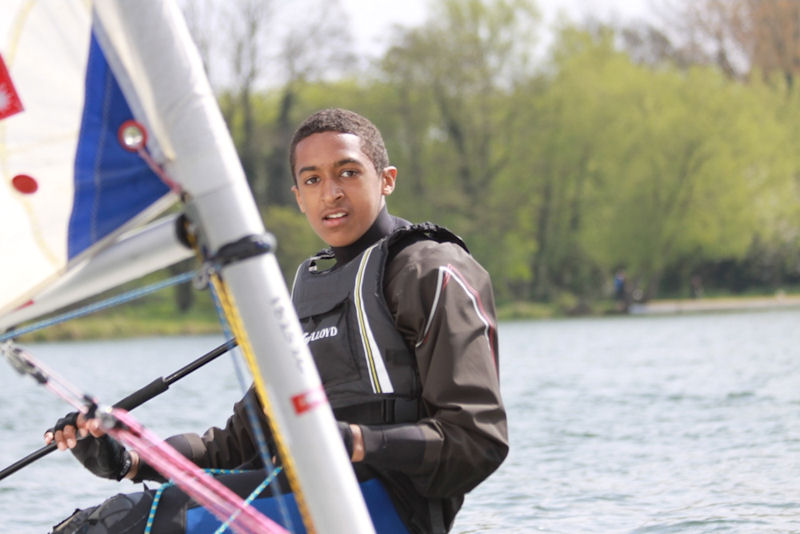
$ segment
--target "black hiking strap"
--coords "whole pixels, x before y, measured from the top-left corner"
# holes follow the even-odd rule
[[[428,499],[429,514],[431,523],[431,534],[446,534],[447,532],[446,526],[444,521],[443,508],[444,501],[440,499]]]
[[[276,246],[275,239],[272,234],[266,233],[259,235],[252,235],[246,236],[236,241],[223,245],[210,259],[211,263],[223,266],[249,258],[274,251]]]

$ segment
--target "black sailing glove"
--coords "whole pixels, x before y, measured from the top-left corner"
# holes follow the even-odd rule
[[[96,439],[90,434],[77,440],[76,446],[71,449],[72,454],[90,471],[97,476],[114,480],[122,480],[131,468],[131,457],[129,452],[115,440],[106,434]],[[76,426],[78,412],[73,412],[58,420],[53,431],[63,430],[65,426]]]
[[[348,422],[337,421],[339,430],[347,452],[348,458],[352,458],[354,445],[353,444],[353,435]]]
[[[122,480],[129,471],[132,463],[130,453],[120,444],[108,435],[104,435],[98,438],[89,435],[78,440],[76,445],[72,450],[73,455],[89,470],[97,476],[114,480]]]

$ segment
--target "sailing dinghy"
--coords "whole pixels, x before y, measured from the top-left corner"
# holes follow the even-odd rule
[[[315,367],[305,343],[286,288],[232,142],[179,9],[170,0],[4,0],[0,32],[0,238],[5,257],[0,285],[0,327],[6,339],[14,337],[25,323],[193,255],[200,257],[231,305],[226,316],[247,359],[258,395],[266,409],[307,532],[366,533],[374,530]],[[151,221],[175,202],[183,204],[182,216]],[[183,244],[188,234],[194,250]],[[182,237],[174,228],[188,229]]]

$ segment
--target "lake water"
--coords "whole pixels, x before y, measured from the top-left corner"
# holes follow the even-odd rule
[[[688,532],[777,533],[800,532],[800,310],[768,312],[501,323],[500,328],[501,378],[510,421],[511,453],[501,469],[469,496],[452,532],[458,533],[681,533]],[[165,376],[223,341],[219,337],[192,337],[27,345],[33,354],[84,390],[111,402],[158,376]],[[0,532],[41,533],[76,508],[95,504],[113,493],[135,489],[136,485],[100,480],[85,472],[68,454],[55,453],[0,482]],[[223,424],[241,390],[227,355],[180,382],[167,393],[134,411],[140,420],[163,436]],[[62,402],[3,363],[0,367],[0,462],[3,467],[41,446],[40,434],[67,410]]]

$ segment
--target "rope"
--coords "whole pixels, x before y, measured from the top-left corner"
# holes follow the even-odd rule
[[[246,395],[247,385],[238,360],[233,359],[233,364],[235,372],[247,405],[247,409],[248,421],[252,428],[256,438],[257,444],[262,461],[268,469],[272,470],[272,462],[270,461],[268,445],[255,413],[255,407],[250,403],[251,398]],[[228,339],[233,337],[228,323],[225,318],[224,311],[215,287],[213,285],[211,292],[217,313],[223,329],[224,336]]]
[[[212,296],[225,336],[229,339],[234,337],[228,317],[239,317],[235,313],[230,296],[218,275],[213,271],[208,272]],[[250,425],[255,435],[262,462],[270,473],[273,469],[273,465],[268,453],[268,446],[256,414],[256,408],[253,404],[251,397],[245,394],[246,411]],[[276,495],[280,513],[289,532],[295,532],[293,522],[286,506],[281,489],[279,486]],[[242,391],[246,392],[247,386],[238,362],[234,359],[234,366]],[[240,336],[236,337],[240,347],[242,346],[244,331],[240,326]]]
[[[256,389],[263,403],[269,421],[274,421],[271,412],[271,408],[260,375],[256,372],[257,366],[250,342],[234,304],[233,300],[219,274],[220,264],[206,258],[191,228],[187,226],[185,235],[188,243],[194,249],[197,259],[205,265],[198,273],[195,282],[196,286],[209,286],[221,326],[226,337],[236,339],[239,348],[248,362]],[[253,430],[263,464],[267,470],[273,470],[273,465],[269,453],[269,449],[250,396],[246,395],[247,385],[236,359],[232,358],[234,366],[244,397],[246,411],[250,425]],[[291,456],[289,456],[281,435],[272,424],[273,439],[277,446],[280,455],[287,467],[287,474],[291,488],[297,488]],[[281,488],[277,486],[277,492],[273,492],[277,498],[279,511],[289,532],[295,532],[294,525],[283,498]],[[295,498],[305,522],[310,525],[309,515],[302,495],[296,493]],[[260,253],[264,251],[264,247],[257,247]]]
[[[230,520],[234,522],[234,529],[251,534],[265,533],[278,534],[288,534],[284,528],[258,511],[254,507],[245,505],[239,496],[218,480],[204,471],[161,439],[156,434],[144,427],[124,410],[111,407],[110,411],[102,413],[103,427],[112,437],[126,446],[135,449],[143,460],[162,474],[166,479],[171,479],[188,495],[205,508],[220,521]]]
[[[231,490],[196,465],[143,426],[126,411],[119,408],[111,408],[98,414],[104,430],[114,439],[126,446],[136,450],[144,461],[177,484],[182,490],[212,513],[218,520],[227,524],[233,523],[240,532],[286,534],[285,529],[247,504]],[[40,383],[56,393],[82,413],[93,417],[97,402],[86,394],[81,394],[75,387],[52,374],[30,355],[16,350],[13,355],[18,361],[18,369],[34,376],[41,377]]]
[[[156,283],[129,291],[121,294],[77,309],[55,317],[40,321],[19,329],[13,329],[0,335],[0,342],[77,318],[110,308],[142,297],[168,287],[189,281],[195,277],[195,272],[187,272]]]
[[[154,494],[153,501],[151,505],[145,529],[143,534],[150,534],[152,529],[158,506],[162,495],[165,490],[175,485],[173,481],[169,481],[159,487],[159,488]],[[247,505],[251,504],[254,499],[275,479],[282,469],[278,467],[263,481],[251,493],[243,502]],[[247,471],[242,470],[218,469],[206,468],[205,472],[212,475],[221,475],[245,473]],[[225,521],[217,530],[214,534],[222,534],[229,526],[230,521]]]
[[[274,421],[272,410],[265,392],[265,388],[257,369],[256,361],[245,329],[234,305],[233,300],[219,274],[221,265],[206,257],[191,228],[186,220],[186,240],[195,252],[197,258],[203,265],[195,280],[195,287],[210,287],[212,296],[221,326],[226,337],[235,339],[251,370],[254,384],[264,406],[268,421]],[[247,385],[235,358],[231,358],[244,396],[247,417],[255,436],[262,461],[266,469],[271,470],[273,466],[266,441],[256,414],[256,408],[246,393]],[[292,457],[289,454],[282,437],[274,425],[270,424],[274,441],[285,466],[291,488],[298,488]],[[284,501],[280,487],[275,493],[280,513],[289,532],[295,532],[293,522]],[[306,524],[311,525],[310,516],[302,495],[296,492],[295,499]]]
[[[279,467],[271,472],[268,477],[259,484],[250,494],[247,498],[243,501],[245,505],[249,505],[260,495],[262,491],[268,487],[280,472],[281,468]],[[221,534],[229,528],[231,521],[235,519],[235,516],[233,516],[224,523],[216,530],[214,534]]]

